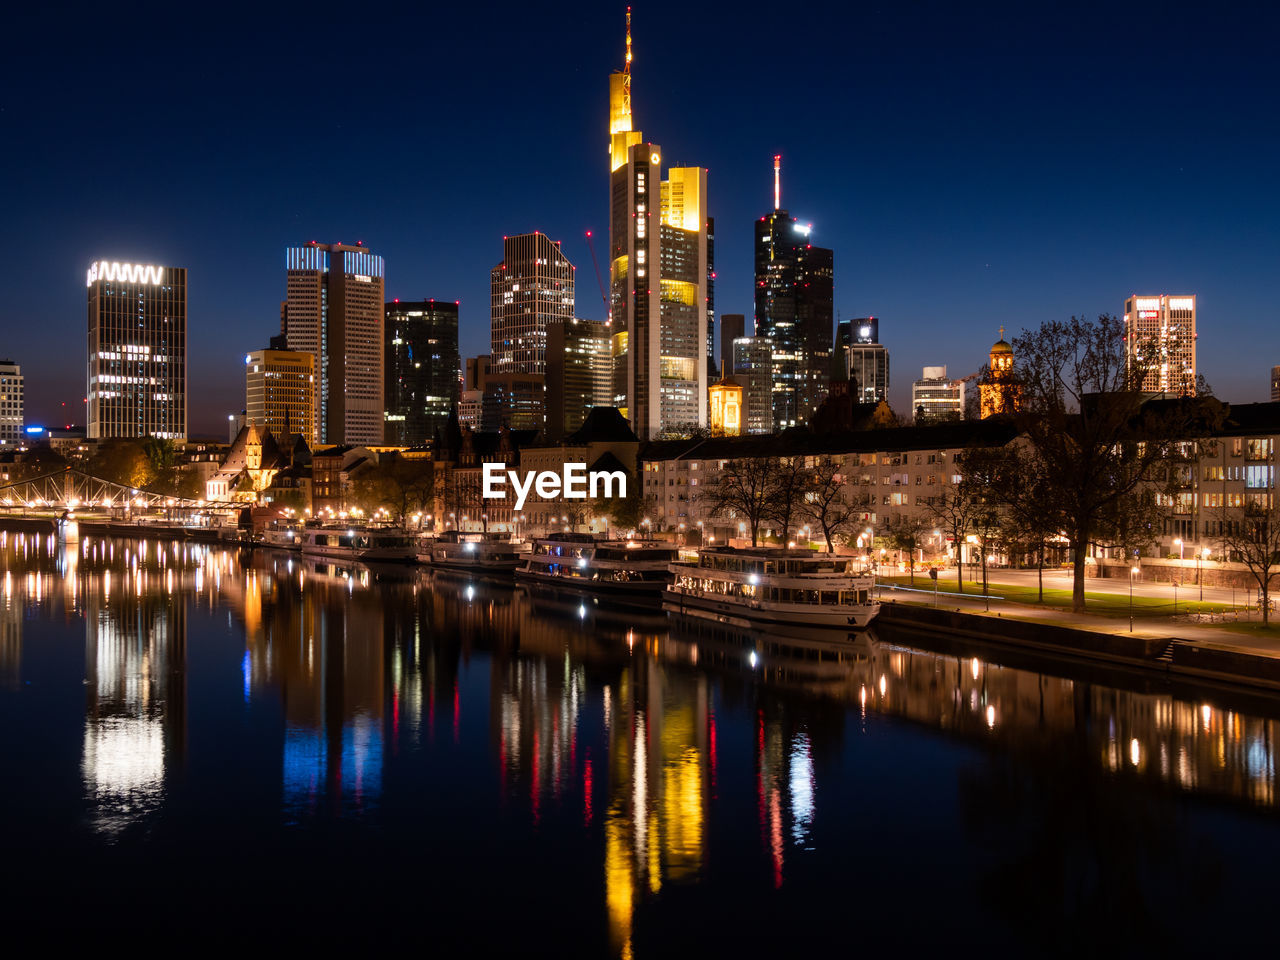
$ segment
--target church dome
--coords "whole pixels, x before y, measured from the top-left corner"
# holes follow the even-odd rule
[[[1003,339],[999,339],[993,346],[991,350],[991,355],[1013,355],[1013,350],[1010,344]]]

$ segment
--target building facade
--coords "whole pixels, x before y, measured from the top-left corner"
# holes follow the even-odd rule
[[[397,446],[417,446],[431,441],[438,430],[444,428],[460,397],[460,366],[458,340],[459,304],[455,301],[426,300],[413,302],[396,300],[385,304],[384,339],[385,376],[384,386],[385,416],[385,443]]]
[[[24,438],[24,381],[20,365],[8,359],[0,361],[0,448],[18,446]]]
[[[740,337],[732,341],[734,380],[743,387],[743,432],[750,434],[767,434],[773,432],[773,345],[766,337]]]
[[[836,349],[844,354],[844,366],[852,388],[856,393],[855,401],[859,403],[872,403],[887,402],[890,383],[890,366],[888,349],[878,341],[878,318],[868,317],[840,323],[842,335],[847,329],[847,336],[837,336]]]
[[[1196,391],[1197,364],[1196,357],[1196,299],[1195,295],[1175,296],[1146,296],[1132,295],[1124,303],[1125,344],[1127,370],[1144,369],[1140,390],[1172,396],[1194,396]]]
[[[548,324],[547,331],[546,431],[548,440],[557,440],[579,429],[592,408],[598,406],[611,406],[612,384],[611,323],[574,318],[570,321],[557,320]]]
[[[1013,414],[1019,409],[1022,397],[1021,388],[1015,378],[1013,347],[1003,337],[1004,328],[1000,327],[1000,340],[993,345],[990,354],[988,371],[979,386],[980,404],[980,416],[984,419],[991,416]]]
[[[89,439],[153,437],[183,440],[187,434],[187,379],[186,375],[187,279],[185,268],[100,261],[90,266],[87,276],[88,304],[87,435]]]
[[[700,167],[671,167],[662,179],[662,149],[632,128],[630,89],[631,41],[628,15],[626,68],[610,77],[610,298],[614,337],[612,348],[615,371],[612,399],[642,439],[704,427],[707,421],[707,339],[710,267],[708,247],[707,170]]]
[[[1273,366],[1271,369],[1271,390],[1270,397],[1272,401],[1280,401],[1280,366]]]
[[[912,403],[913,419],[916,424],[962,419],[964,415],[966,383],[962,380],[949,380],[946,366],[923,367],[922,378],[912,383]]]
[[[281,444],[287,435],[301,435],[309,446],[316,443],[314,426],[315,392],[314,357],[307,352],[264,349],[251,352],[245,356],[246,400],[245,412],[248,422],[271,433]]]
[[[314,243],[286,250],[286,274],[285,335],[289,350],[309,353],[315,358],[316,394],[313,418],[318,442],[380,444],[383,440],[384,395],[383,336],[385,268],[383,259],[361,245]]]
[[[800,223],[780,206],[780,157],[775,157],[774,209],[755,223],[754,251],[755,277],[755,334],[769,338],[774,350],[773,414],[775,432],[808,422],[826,395],[829,380],[834,318],[833,251],[810,245],[810,227]]]
[[[547,324],[555,320],[572,320],[575,315],[574,267],[561,252],[560,243],[539,232],[503,238],[503,260],[491,270],[491,360],[494,373],[546,374]]]
[[[729,376],[734,374],[733,344],[738,339],[746,336],[745,323],[745,314],[722,314],[720,320],[720,355],[719,362],[722,375]]]

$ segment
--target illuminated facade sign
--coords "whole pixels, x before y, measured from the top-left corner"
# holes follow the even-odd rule
[[[163,282],[163,273],[165,268],[159,266],[100,261],[91,265],[87,272],[87,286],[91,287],[97,280],[158,285]]]

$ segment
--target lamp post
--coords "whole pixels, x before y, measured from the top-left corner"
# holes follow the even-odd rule
[[[1197,554],[1197,581],[1199,588],[1199,600],[1203,604],[1203,584],[1201,570],[1201,560],[1208,562],[1211,553],[1210,548],[1206,547],[1201,552]]]
[[[1179,551],[1179,559],[1181,562],[1184,558],[1183,551],[1184,544],[1182,538],[1175,538],[1174,543],[1177,547]]]
[[[1130,582],[1129,608],[1130,632],[1133,632],[1134,623],[1133,604],[1133,590],[1134,580],[1140,569],[1136,566],[1132,566],[1130,570],[1131,575]]]
[[[1176,579],[1173,583],[1174,600],[1173,607],[1173,613],[1176,618],[1177,611],[1178,583]]]

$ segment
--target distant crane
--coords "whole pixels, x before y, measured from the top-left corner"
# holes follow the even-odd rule
[[[587,244],[589,249],[603,304],[605,310],[606,320],[611,320],[611,314],[608,299],[599,268],[598,262],[592,241],[593,232],[589,230],[585,233]]]

